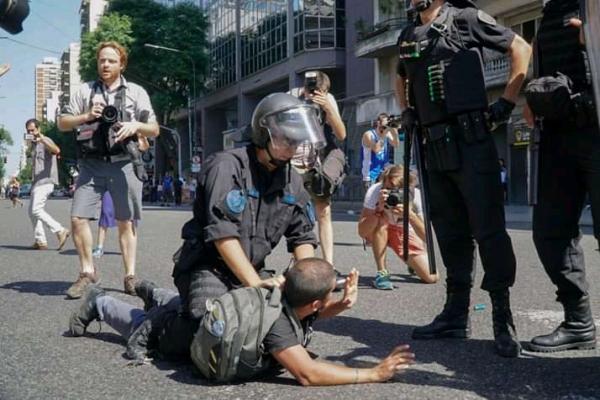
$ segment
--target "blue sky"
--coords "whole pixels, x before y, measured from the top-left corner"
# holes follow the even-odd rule
[[[70,42],[78,42],[80,38],[79,11],[81,0],[30,0],[30,14],[23,24],[24,30],[20,34],[11,35],[0,29],[0,37],[5,37],[34,46],[31,47],[0,38],[0,64],[7,63],[11,64],[11,69],[7,74],[0,78],[0,121],[11,134],[14,142],[8,155],[7,173],[12,175],[17,168],[19,155],[24,133],[24,124],[27,119],[33,118],[35,113],[34,102],[35,83],[34,79],[35,65],[42,62],[44,57],[55,57],[59,58]],[[38,47],[46,50],[37,49],[33,47]]]

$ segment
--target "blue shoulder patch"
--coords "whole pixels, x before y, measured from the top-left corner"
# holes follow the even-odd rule
[[[226,204],[230,212],[235,213],[233,214],[238,214],[242,213],[245,208],[247,200],[244,194],[241,190],[231,190],[227,195],[226,200]]]
[[[306,212],[308,217],[312,224],[315,224],[316,220],[315,212],[314,207],[311,201],[308,201],[306,205]]]
[[[289,205],[295,205],[296,203],[296,198],[294,195],[287,193],[283,195],[282,201],[283,203]]]
[[[258,199],[260,196],[260,195],[259,191],[255,188],[251,188],[248,192],[248,196]]]

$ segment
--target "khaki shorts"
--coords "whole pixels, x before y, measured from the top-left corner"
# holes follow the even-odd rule
[[[131,161],[108,162],[96,159],[84,159],[79,161],[79,174],[73,199],[70,216],[89,219],[98,219],[100,213],[102,196],[105,191],[109,191],[113,200],[115,217],[117,221],[140,220],[142,207],[142,182],[135,176]]]

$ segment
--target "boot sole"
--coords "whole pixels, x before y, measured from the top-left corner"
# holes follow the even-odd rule
[[[558,352],[568,350],[592,350],[596,348],[596,341],[589,341],[572,343],[556,346],[543,346],[537,345],[530,343],[527,346],[527,350],[535,352],[550,353],[554,352]]]
[[[442,332],[429,334],[418,334],[412,333],[412,339],[419,340],[442,339],[446,338],[455,339],[466,339],[470,338],[470,330],[460,329],[453,330],[447,330]]]

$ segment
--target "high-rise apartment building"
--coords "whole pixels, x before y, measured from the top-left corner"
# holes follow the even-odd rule
[[[108,0],[82,0],[80,8],[80,18],[81,29],[82,35],[87,32],[91,32],[96,29],[99,21],[102,16],[105,12],[108,5]]]
[[[52,96],[52,92],[56,91],[60,92],[61,88],[61,65],[57,58],[51,57],[46,57],[41,64],[37,64],[35,70],[35,118],[41,121],[47,120],[47,114],[44,112],[46,108],[46,100]]]
[[[62,54],[61,61],[61,79],[62,77],[61,87],[62,95],[61,104],[67,104],[79,85],[81,84],[81,78],[79,72],[80,43],[70,43],[68,49]]]

